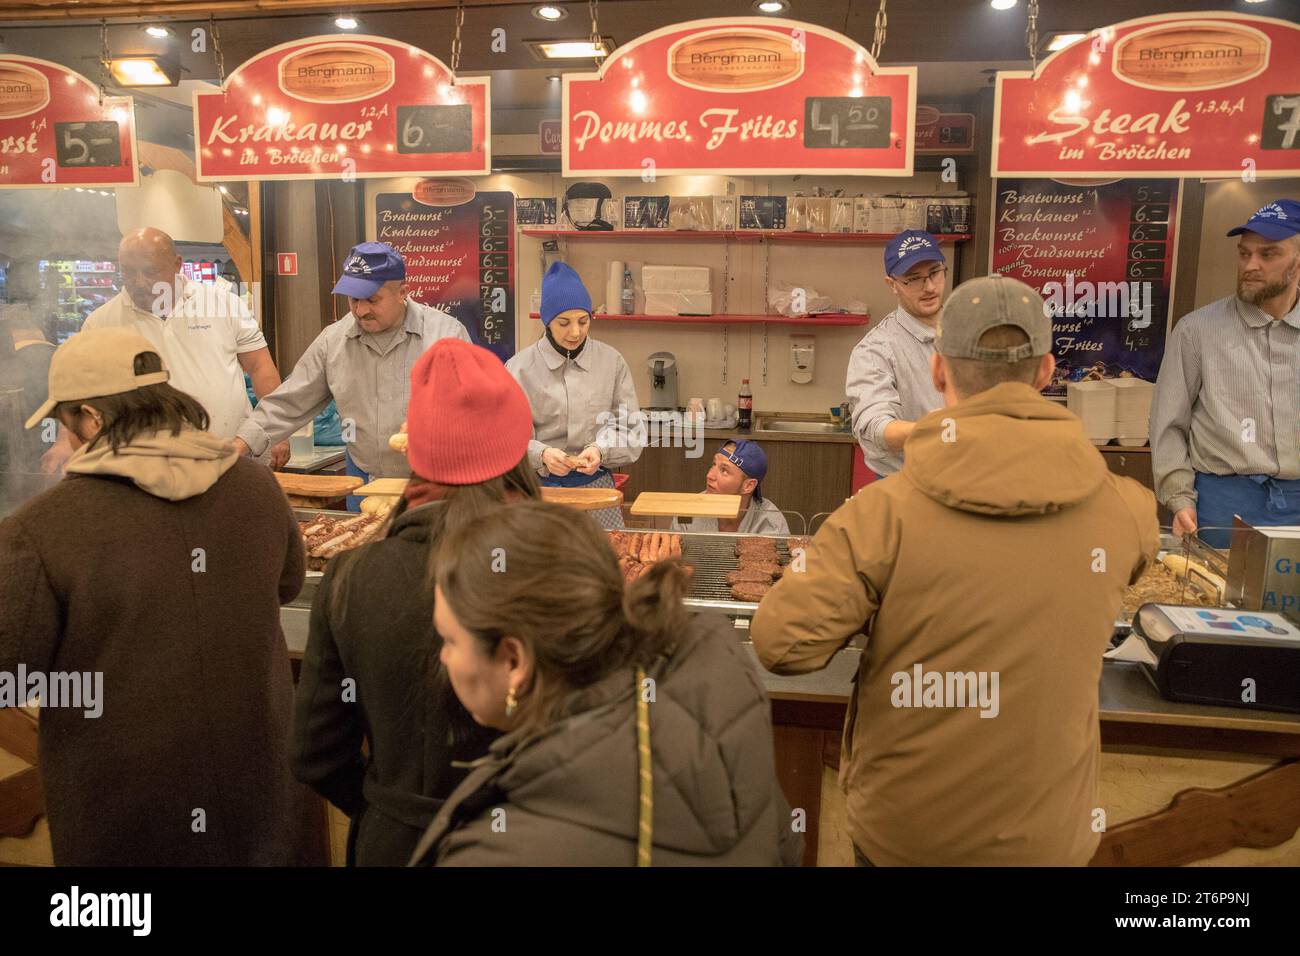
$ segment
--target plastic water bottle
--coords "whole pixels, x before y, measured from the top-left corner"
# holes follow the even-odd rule
[[[630,315],[634,314],[635,306],[635,290],[632,275],[629,268],[625,267],[622,283],[621,298],[621,310],[623,315]]]
[[[740,389],[737,402],[738,422],[737,426],[740,431],[750,431],[752,420],[752,408],[753,402],[749,379],[744,378]]]

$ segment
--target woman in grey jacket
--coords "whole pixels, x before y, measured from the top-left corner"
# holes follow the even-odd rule
[[[487,514],[446,537],[439,554],[435,622],[443,642],[441,656],[459,700],[478,723],[505,731],[447,800],[417,848],[411,862],[428,865],[797,865],[803,846],[776,780],[768,700],[756,672],[723,618],[690,615],[682,606],[688,574],[677,562],[661,562],[627,589],[605,534],[592,522],[556,505],[526,503]]]

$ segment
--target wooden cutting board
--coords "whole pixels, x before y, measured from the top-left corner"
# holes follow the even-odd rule
[[[370,496],[374,495],[395,496],[402,495],[410,479],[405,478],[380,478],[372,481],[355,489],[352,494],[358,496]]]
[[[602,488],[597,489],[549,487],[543,486],[541,490],[542,500],[567,506],[582,511],[591,511],[619,507],[623,501],[623,494],[616,489]]]
[[[686,493],[642,492],[631,506],[631,515],[659,517],[666,516],[703,517],[735,520],[739,515],[742,496],[730,495]]]
[[[348,495],[362,483],[362,478],[346,475],[310,475],[274,472],[275,477],[286,494],[303,497],[320,498],[336,498]]]

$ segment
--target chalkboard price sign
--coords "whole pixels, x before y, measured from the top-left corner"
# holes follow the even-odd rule
[[[506,344],[506,333],[513,320],[513,312],[509,288],[513,283],[509,266],[510,254],[494,251],[497,242],[511,234],[511,221],[514,211],[514,198],[511,194],[492,193],[483,195],[479,228],[479,301],[481,317],[480,328],[483,344],[490,347]]]
[[[472,147],[472,106],[458,105],[399,106],[396,111],[397,129],[397,152],[402,153],[417,153],[424,154],[469,152]]]
[[[1133,242],[1128,245],[1127,259],[1132,260],[1139,260],[1162,259],[1166,256],[1166,245],[1162,242]]]
[[[820,148],[875,149],[889,147],[891,122],[891,101],[889,97],[874,96],[870,97],[809,97],[805,99],[804,146],[809,149]]]
[[[1279,94],[1266,97],[1262,132],[1260,144],[1262,149],[1283,150],[1300,149],[1300,92],[1288,94]]]
[[[445,206],[418,201],[409,193],[380,193],[375,199],[376,239],[392,243],[406,259],[407,281],[417,301],[446,310],[465,326],[475,343],[491,349],[503,362],[514,353],[514,257],[512,245],[515,196],[511,192],[475,192],[470,199]]]
[[[55,122],[56,163],[61,168],[111,167],[120,166],[122,161],[119,124],[114,121],[87,121],[83,122]]]
[[[1136,201],[1130,217],[1132,222],[1141,223],[1167,223],[1169,219],[1169,207],[1168,203],[1159,204]]]
[[[1134,242],[1166,242],[1168,237],[1168,225],[1164,223],[1135,222],[1129,225],[1129,241]]]

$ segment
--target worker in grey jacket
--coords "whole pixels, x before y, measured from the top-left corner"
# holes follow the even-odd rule
[[[1198,309],[1177,322],[1167,343],[1154,394],[1149,425],[1157,500],[1174,513],[1173,531],[1180,535],[1195,532],[1212,547],[1228,548],[1234,514],[1254,525],[1300,524],[1300,202],[1282,198],[1258,210],[1247,223],[1228,232],[1237,237],[1238,280],[1236,293]]]
[[[390,245],[366,242],[352,248],[334,292],[349,297],[350,313],[324,329],[310,345],[284,383],[262,399],[238,431],[235,445],[242,454],[260,455],[267,446],[283,440],[316,416],[334,398],[342,420],[350,473],[364,477],[407,477],[410,473],[405,454],[389,448],[388,438],[399,431],[406,415],[411,369],[424,351],[443,337],[472,341],[464,325],[448,314],[410,299],[403,259]]]
[[[894,473],[902,467],[902,448],[918,419],[943,405],[942,395],[932,387],[930,358],[934,351],[935,325],[941,309],[946,286],[947,262],[934,236],[919,230],[906,230],[895,236],[885,247],[885,283],[897,297],[898,306],[867,333],[850,354],[845,392],[853,404],[852,425],[868,466],[881,478]]]

